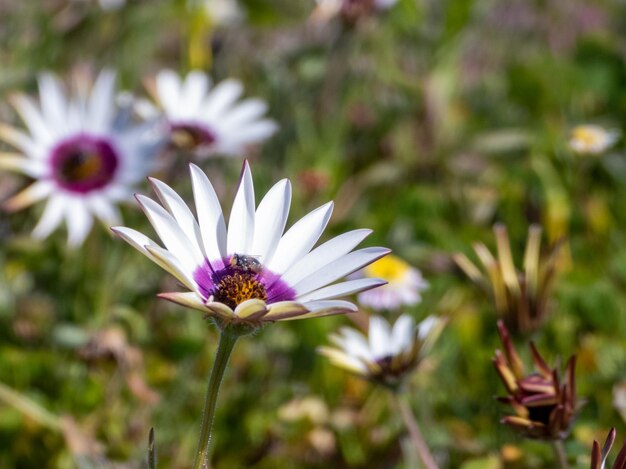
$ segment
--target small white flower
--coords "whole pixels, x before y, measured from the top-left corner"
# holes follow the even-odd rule
[[[249,165],[245,162],[238,190],[234,200],[227,228],[219,201],[206,175],[196,166],[190,165],[197,220],[185,203],[170,187],[157,180],[151,180],[162,205],[145,196],[138,196],[138,201],[164,244],[165,250],[141,233],[126,227],[112,228],[116,233],[149,258],[176,277],[190,292],[161,293],[163,298],[201,311],[216,319],[221,327],[233,324],[255,327],[264,322],[338,314],[356,310],[353,304],[337,298],[381,285],[384,281],[377,279],[361,279],[332,283],[389,253],[388,249],[376,247],[353,250],[371,231],[355,230],[336,237],[312,250],[325,229],[332,212],[333,203],[328,203],[309,213],[284,233],[291,201],[291,183],[285,179],[274,185],[256,208],[253,183]]]
[[[244,16],[240,6],[237,0],[205,0],[204,5],[205,3],[206,12],[211,22],[217,25],[231,25],[240,22],[243,16]]]
[[[602,154],[617,142],[620,136],[620,132],[614,129],[608,130],[600,126],[591,124],[587,125],[581,125],[577,126],[572,129],[569,144],[570,148],[574,151],[581,154],[596,155]]]
[[[361,332],[354,329],[345,327],[341,329],[339,334],[330,335],[330,340],[336,347],[320,347],[319,352],[328,358],[335,365],[368,379],[382,384],[395,386],[401,382],[404,377],[416,367],[427,353],[443,328],[444,321],[431,315],[417,325],[409,315],[404,314],[399,317],[392,328],[386,320],[379,316],[370,317],[368,337],[364,336]]]
[[[364,15],[370,14],[374,12],[387,10],[394,6],[398,0],[316,0],[317,5],[311,16],[312,20],[319,23],[324,23],[336,16],[342,15],[349,21],[353,21]]]
[[[357,298],[360,303],[375,310],[396,310],[403,306],[410,306],[420,303],[422,299],[421,292],[428,288],[428,283],[424,280],[420,271],[412,267],[401,259],[392,254],[366,267],[362,272],[365,277],[381,278],[387,281],[387,284],[377,289],[361,293]]]
[[[125,5],[126,1],[127,0],[98,0],[101,8],[104,10],[115,10],[119,9]]]
[[[93,85],[83,77],[77,76],[76,94],[70,98],[66,97],[62,86],[54,76],[45,73],[39,77],[40,106],[27,96],[18,93],[11,96],[10,101],[22,118],[28,130],[28,134],[6,124],[0,124],[0,138],[20,151],[20,153],[0,153],[0,168],[15,170],[34,178],[36,182],[6,202],[5,209],[18,210],[43,199],[48,199],[43,215],[33,232],[34,237],[40,239],[47,237],[64,219],[67,224],[69,245],[80,245],[88,234],[95,216],[108,226],[119,222],[120,218],[116,204],[131,197],[134,184],[143,179],[150,171],[153,159],[161,143],[149,124],[138,125],[130,122],[130,111],[115,105],[115,73],[103,70]]]
[[[232,79],[225,80],[212,87],[210,77],[199,71],[192,71],[183,80],[172,70],[163,70],[157,74],[153,90],[155,98],[165,115],[171,134],[172,143],[186,149],[194,149],[201,155],[221,154],[241,156],[249,145],[260,143],[275,133],[278,127],[274,121],[264,117],[268,106],[262,99],[250,98],[237,102],[243,92],[243,86],[239,81]],[[136,109],[143,116],[155,114],[147,111],[145,101],[141,107]]]

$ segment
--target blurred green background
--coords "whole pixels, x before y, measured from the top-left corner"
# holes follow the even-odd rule
[[[590,443],[617,425],[618,440],[626,436],[624,390],[626,381],[626,161],[622,141],[602,156],[577,156],[567,146],[570,127],[589,121],[620,130],[626,117],[626,4],[619,1],[461,0],[401,0],[389,11],[343,29],[337,19],[318,26],[308,20],[314,1],[240,0],[240,21],[218,22],[208,3],[198,1],[130,0],[119,10],[103,11],[95,1],[39,0],[0,0],[0,97],[16,90],[35,92],[36,73],[47,69],[66,76],[74,67],[116,68],[123,87],[143,94],[142,80],[167,67],[182,72],[198,66],[219,79],[235,76],[246,84],[246,95],[266,99],[282,130],[250,156],[258,195],[284,176],[295,182],[291,221],[331,198],[337,203],[326,237],[350,228],[374,228],[368,244],[386,246],[421,270],[431,285],[420,305],[406,310],[417,319],[432,313],[452,318],[433,352],[412,381],[412,403],[434,453],[452,469],[553,468],[550,447],[524,440],[498,423],[507,410],[493,399],[504,392],[490,362],[498,343],[493,306],[452,263],[450,254],[460,251],[470,255],[474,240],[494,247],[493,222],[506,223],[517,263],[521,263],[529,223],[544,225],[544,246],[565,235],[570,266],[558,279],[547,324],[532,337],[551,361],[577,353],[579,392],[587,401],[565,446],[578,467],[588,467]],[[0,468],[142,467],[150,427],[155,427],[160,467],[187,468],[195,447],[205,386],[217,342],[217,332],[204,324],[200,314],[156,299],[155,293],[176,289],[172,278],[103,229],[95,229],[81,250],[68,251],[62,230],[41,244],[27,237],[42,209],[42,205],[14,214],[0,213],[0,383],[0,429]],[[401,420],[389,409],[387,394],[332,367],[314,352],[347,318],[339,317],[275,325],[238,343],[218,403],[213,463],[215,468],[413,468],[403,460]],[[231,199],[242,161],[220,158],[199,162],[218,186],[225,206]],[[191,193],[184,163],[179,172],[159,175],[190,201]],[[124,209],[125,225],[149,233],[153,232],[132,202]],[[0,176],[0,199],[6,199],[27,181],[4,172]],[[0,116],[4,122],[19,122],[4,99],[0,100]],[[528,359],[523,339],[517,342]]]

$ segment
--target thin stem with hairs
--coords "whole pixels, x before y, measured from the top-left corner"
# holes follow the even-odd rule
[[[569,465],[567,459],[567,455],[562,440],[556,440],[552,442],[552,446],[555,454],[555,457],[558,463],[558,467],[561,469],[569,469]]]
[[[400,392],[392,392],[391,394],[395,406],[400,414],[409,433],[412,445],[422,461],[426,469],[438,469],[438,466],[427,445],[411,408],[404,395]]]

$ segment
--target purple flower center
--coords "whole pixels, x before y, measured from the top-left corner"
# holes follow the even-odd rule
[[[198,124],[187,122],[170,123],[171,140],[176,146],[185,149],[192,149],[205,146],[209,146],[215,142],[216,138],[213,132]]]
[[[209,263],[208,261],[194,272],[194,279],[198,285],[203,298],[208,301],[212,296],[212,301],[223,303],[233,309],[246,300],[257,299],[264,301],[268,304],[284,301],[294,300],[296,295],[294,290],[282,280],[280,276],[269,271],[249,256],[236,255]]]
[[[81,134],[61,142],[52,150],[51,163],[53,178],[60,186],[69,191],[80,193],[87,193],[107,186],[114,178],[119,165],[119,156],[109,141],[103,138],[85,134]]]

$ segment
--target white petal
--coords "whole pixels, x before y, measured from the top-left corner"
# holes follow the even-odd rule
[[[149,255],[148,257],[176,278],[185,286],[189,289],[199,294],[198,287],[193,275],[186,271],[184,267],[174,255],[168,251],[156,245],[146,245],[145,249]]]
[[[11,96],[10,99],[11,103],[20,114],[23,120],[31,133],[38,141],[49,142],[52,137],[51,132],[40,111],[34,103],[31,98],[23,94],[19,93]]]
[[[366,338],[362,333],[351,328],[345,327],[341,329],[342,336],[336,336],[332,337],[333,341],[342,347],[350,355],[367,360],[373,360],[373,356],[369,347],[369,343]]]
[[[171,70],[161,70],[156,77],[156,89],[159,100],[168,117],[177,117],[180,104],[181,94],[181,82],[179,76]]]
[[[318,352],[328,358],[332,364],[358,374],[367,374],[367,367],[362,361],[347,354],[340,350],[329,347],[319,347]]]
[[[210,261],[220,259],[226,256],[226,228],[222,211],[218,198],[208,178],[197,166],[191,164],[190,166],[195,204],[201,233],[205,251]]]
[[[206,109],[205,117],[208,119],[218,119],[239,97],[243,91],[243,86],[239,81],[232,79],[228,79],[221,82],[212,90],[203,107]]]
[[[369,336],[370,348],[374,357],[378,359],[394,354],[394,345],[392,340],[390,327],[386,320],[379,316],[372,316],[370,319],[368,335]]]
[[[35,182],[8,200],[4,202],[4,206],[7,210],[12,211],[18,210],[24,208],[49,196],[54,191],[54,184],[50,181],[42,179]]]
[[[237,129],[237,133],[232,136],[238,146],[259,142],[271,136],[278,130],[278,126],[274,121],[268,119],[244,125]]]
[[[173,254],[178,258],[188,273],[192,274],[195,270],[203,261],[203,256],[192,243],[187,236],[169,213],[154,201],[144,196],[138,195],[137,198],[141,206],[166,247]]]
[[[410,347],[413,340],[414,335],[415,323],[412,317],[406,314],[402,314],[396,321],[393,327],[392,336],[394,347],[394,354],[398,354]]]
[[[68,234],[68,245],[72,247],[76,247],[82,244],[89,233],[93,223],[93,219],[87,208],[82,200],[74,199],[68,199],[68,206],[65,212]]]
[[[290,268],[285,273],[282,277],[285,282],[290,285],[294,285],[314,272],[328,264],[338,259],[352,250],[366,238],[372,231],[368,229],[359,229],[342,234],[324,243],[299,260]]]
[[[259,118],[265,114],[267,110],[267,105],[262,99],[252,98],[244,101],[235,106],[226,116],[223,122],[223,126],[241,126],[258,118]]]
[[[268,264],[268,268],[273,272],[278,273],[286,272],[294,263],[308,253],[318,240],[326,227],[332,213],[333,203],[329,202],[311,212],[294,224],[285,234],[281,239],[279,243],[274,256]]]
[[[108,130],[114,117],[115,103],[114,99],[116,75],[110,70],[104,70],[99,75],[95,82],[89,99],[88,110],[88,119],[93,130],[99,132],[104,132]]]
[[[56,196],[50,198],[44,210],[43,215],[34,229],[32,235],[36,239],[44,239],[58,227],[62,222],[64,215],[66,203],[66,198],[62,196]]]
[[[25,157],[20,154],[16,153],[0,152],[0,169],[16,171],[27,175],[37,179],[43,176],[47,172],[47,168],[45,164],[42,160]]]
[[[308,301],[317,300],[332,299],[349,295],[385,284],[385,280],[374,278],[367,278],[361,279],[352,280],[328,286],[311,292],[298,298],[299,301]]]
[[[227,245],[227,250],[228,254],[236,253],[257,255],[254,253],[250,252],[254,235],[255,219],[255,203],[253,182],[249,164],[245,161],[237,193],[234,200],[229,219]]]
[[[133,229],[127,227],[123,227],[111,227],[112,231],[118,235],[136,249],[145,255],[151,257],[150,253],[146,250],[146,246],[150,246],[159,247],[156,243],[148,237],[142,233]]]
[[[179,106],[183,106],[187,109],[191,110],[195,113],[201,107],[209,86],[209,79],[204,73],[197,70],[193,70],[187,75],[182,87],[182,94]]]
[[[38,151],[40,148],[37,143],[30,136],[19,130],[11,126],[0,123],[0,139],[23,152],[31,157],[41,156],[42,152]]]
[[[209,311],[199,295],[193,292],[170,292],[166,293],[161,293],[157,295],[160,298],[167,300],[185,307],[187,307],[201,311],[206,313]]]
[[[264,301],[257,299],[250,299],[243,302],[237,306],[234,312],[237,317],[241,318],[254,319],[263,316],[268,311],[268,307]]]
[[[328,284],[357,270],[390,252],[387,248],[376,247],[362,249],[349,253],[338,259],[326,265],[322,268],[314,272],[292,287],[295,289],[298,295],[303,295]]]
[[[57,78],[52,75],[47,73],[39,76],[38,82],[39,84],[39,93],[43,114],[48,125],[53,125],[57,131],[67,128],[66,115],[67,106],[65,96],[62,87]]]
[[[105,198],[100,196],[95,196],[90,198],[88,204],[93,214],[107,226],[111,226],[119,223],[121,219],[119,211],[115,205]]]
[[[320,301],[315,301],[304,303],[302,304],[312,312],[306,314],[297,316],[291,318],[287,318],[284,320],[292,320],[307,319],[317,317],[322,317],[332,315],[343,314],[357,311],[357,307],[353,304],[349,302],[341,300],[324,300]]]
[[[255,217],[256,223],[253,244],[251,250],[251,254],[260,256],[259,261],[265,265],[272,257],[277,247],[286,224],[289,212],[291,200],[291,185],[289,180],[283,179],[273,186],[259,204]]]
[[[421,340],[425,340],[432,330],[440,323],[441,319],[435,316],[430,315],[419,323],[418,328],[418,338]]]
[[[149,178],[159,198],[164,206],[176,220],[183,232],[187,234],[191,241],[195,243],[197,249],[204,257],[204,251],[199,226],[189,208],[180,196],[170,187],[166,184],[154,178]]]

